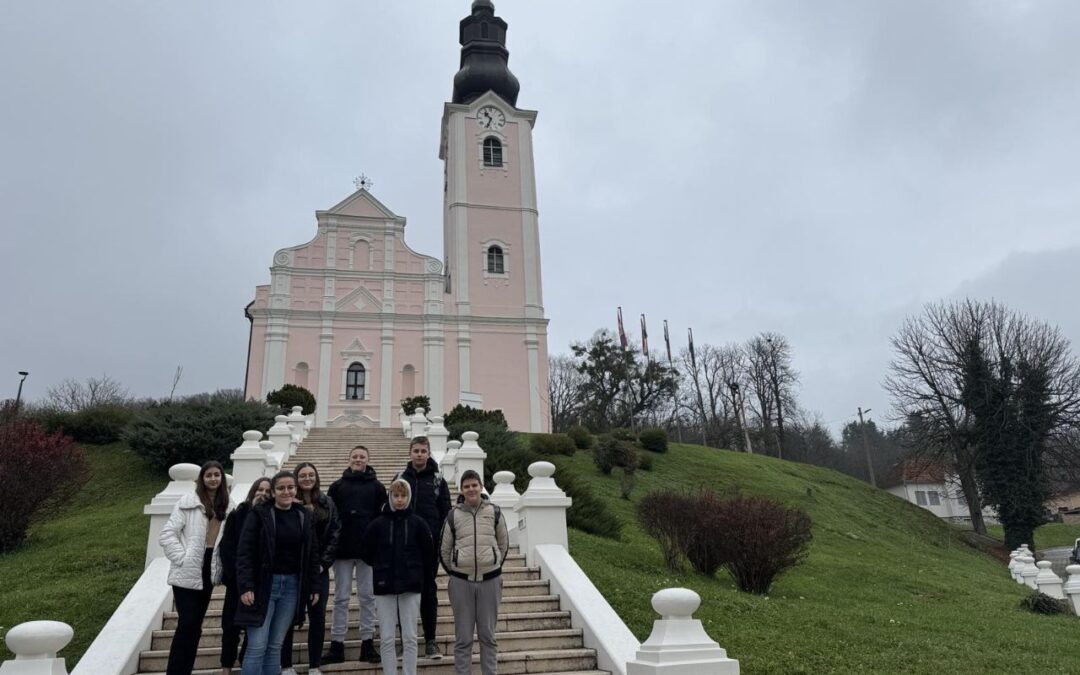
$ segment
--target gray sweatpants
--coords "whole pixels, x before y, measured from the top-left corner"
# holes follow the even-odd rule
[[[501,600],[502,584],[501,576],[484,581],[476,582],[451,576],[449,580],[448,592],[455,623],[455,643],[454,648],[455,670],[457,675],[471,675],[472,648],[474,629],[480,644],[480,661],[482,675],[497,675],[497,643],[495,635],[497,622],[498,608]]]
[[[348,607],[351,596],[353,577],[355,576],[359,606],[359,633],[361,640],[372,639],[374,634],[375,616],[375,602],[373,592],[373,569],[360,559],[341,559],[334,562],[335,594],[333,605],[331,636],[332,641],[343,642],[346,636],[348,621]]]
[[[417,625],[420,615],[421,593],[407,593],[396,595],[375,595],[375,601],[379,622],[381,663],[384,675],[396,675],[396,629],[400,622],[402,645],[402,675],[416,675],[416,667],[418,651],[417,642]]]

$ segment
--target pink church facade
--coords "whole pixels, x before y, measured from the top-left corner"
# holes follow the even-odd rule
[[[461,22],[462,68],[455,79],[454,100],[444,105],[440,153],[445,171],[443,260],[416,252],[405,243],[405,221],[362,188],[326,211],[316,211],[317,231],[312,241],[276,251],[270,270],[270,284],[256,287],[255,299],[246,309],[251,329],[245,394],[259,398],[289,382],[306,387],[317,397],[317,426],[395,426],[402,398],[422,394],[430,396],[433,414],[441,414],[459,403],[504,411],[512,429],[527,431],[549,430],[547,332],[542,296],[539,231],[532,144],[536,112],[516,108],[517,81],[506,66],[505,25],[488,0],[476,0],[471,15]]]

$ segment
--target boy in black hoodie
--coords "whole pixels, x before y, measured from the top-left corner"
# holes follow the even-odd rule
[[[451,508],[449,488],[439,469],[438,463],[430,456],[430,443],[426,436],[417,436],[410,441],[410,461],[403,472],[396,477],[408,482],[412,491],[412,509],[427,525],[433,539],[433,551],[438,545],[435,540]],[[431,565],[425,569],[425,576],[421,602],[421,614],[425,643],[425,656],[434,659],[442,658],[436,643],[437,612],[438,604],[436,582],[438,567],[437,558],[433,558]]]
[[[384,675],[396,675],[395,633],[400,624],[403,651],[401,672],[405,675],[415,675],[418,648],[416,629],[426,572],[436,559],[431,534],[424,520],[414,514],[410,506],[413,491],[405,480],[397,479],[390,486],[388,503],[383,512],[368,528],[363,539],[360,557],[373,568],[373,585],[380,630],[380,651]]]

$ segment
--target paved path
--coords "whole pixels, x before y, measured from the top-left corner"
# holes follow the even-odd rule
[[[1067,578],[1066,568],[1068,564],[1069,555],[1071,551],[1071,547],[1059,547],[1045,549],[1038,554],[1039,559],[1049,560],[1053,563],[1052,569],[1057,575],[1063,579]]]

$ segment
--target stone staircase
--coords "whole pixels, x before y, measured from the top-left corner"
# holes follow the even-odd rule
[[[553,675],[602,675],[608,671],[597,670],[596,651],[584,647],[582,630],[571,627],[570,612],[562,610],[559,596],[551,594],[549,582],[541,579],[539,568],[527,568],[524,556],[513,549],[504,566],[503,595],[498,618],[499,672],[507,675],[521,673],[549,673]],[[359,443],[370,449],[370,463],[384,483],[407,465],[408,443],[400,429],[347,429],[313,429],[286,465],[290,469],[300,462],[310,461],[318,467],[326,487],[347,467],[348,450]],[[453,675],[453,620],[447,596],[447,576],[441,568],[438,576],[439,610],[437,638],[443,658],[439,660],[419,659],[417,672],[426,675]],[[219,661],[221,637],[220,621],[225,589],[217,587],[205,620],[194,673],[201,675],[215,675],[220,672]],[[138,672],[146,674],[163,673],[177,620],[175,611],[165,612],[162,630],[154,632],[150,650],[141,653]],[[381,665],[357,662],[360,645],[357,632],[359,612],[355,591],[350,606],[345,663],[322,667],[325,673],[381,673]],[[299,665],[307,662],[307,626],[295,632],[294,659]],[[473,671],[479,673],[478,644],[474,644]],[[327,633],[330,625],[331,602],[327,609]],[[306,673],[306,666],[296,665],[297,672]],[[335,583],[331,578],[331,595]]]

